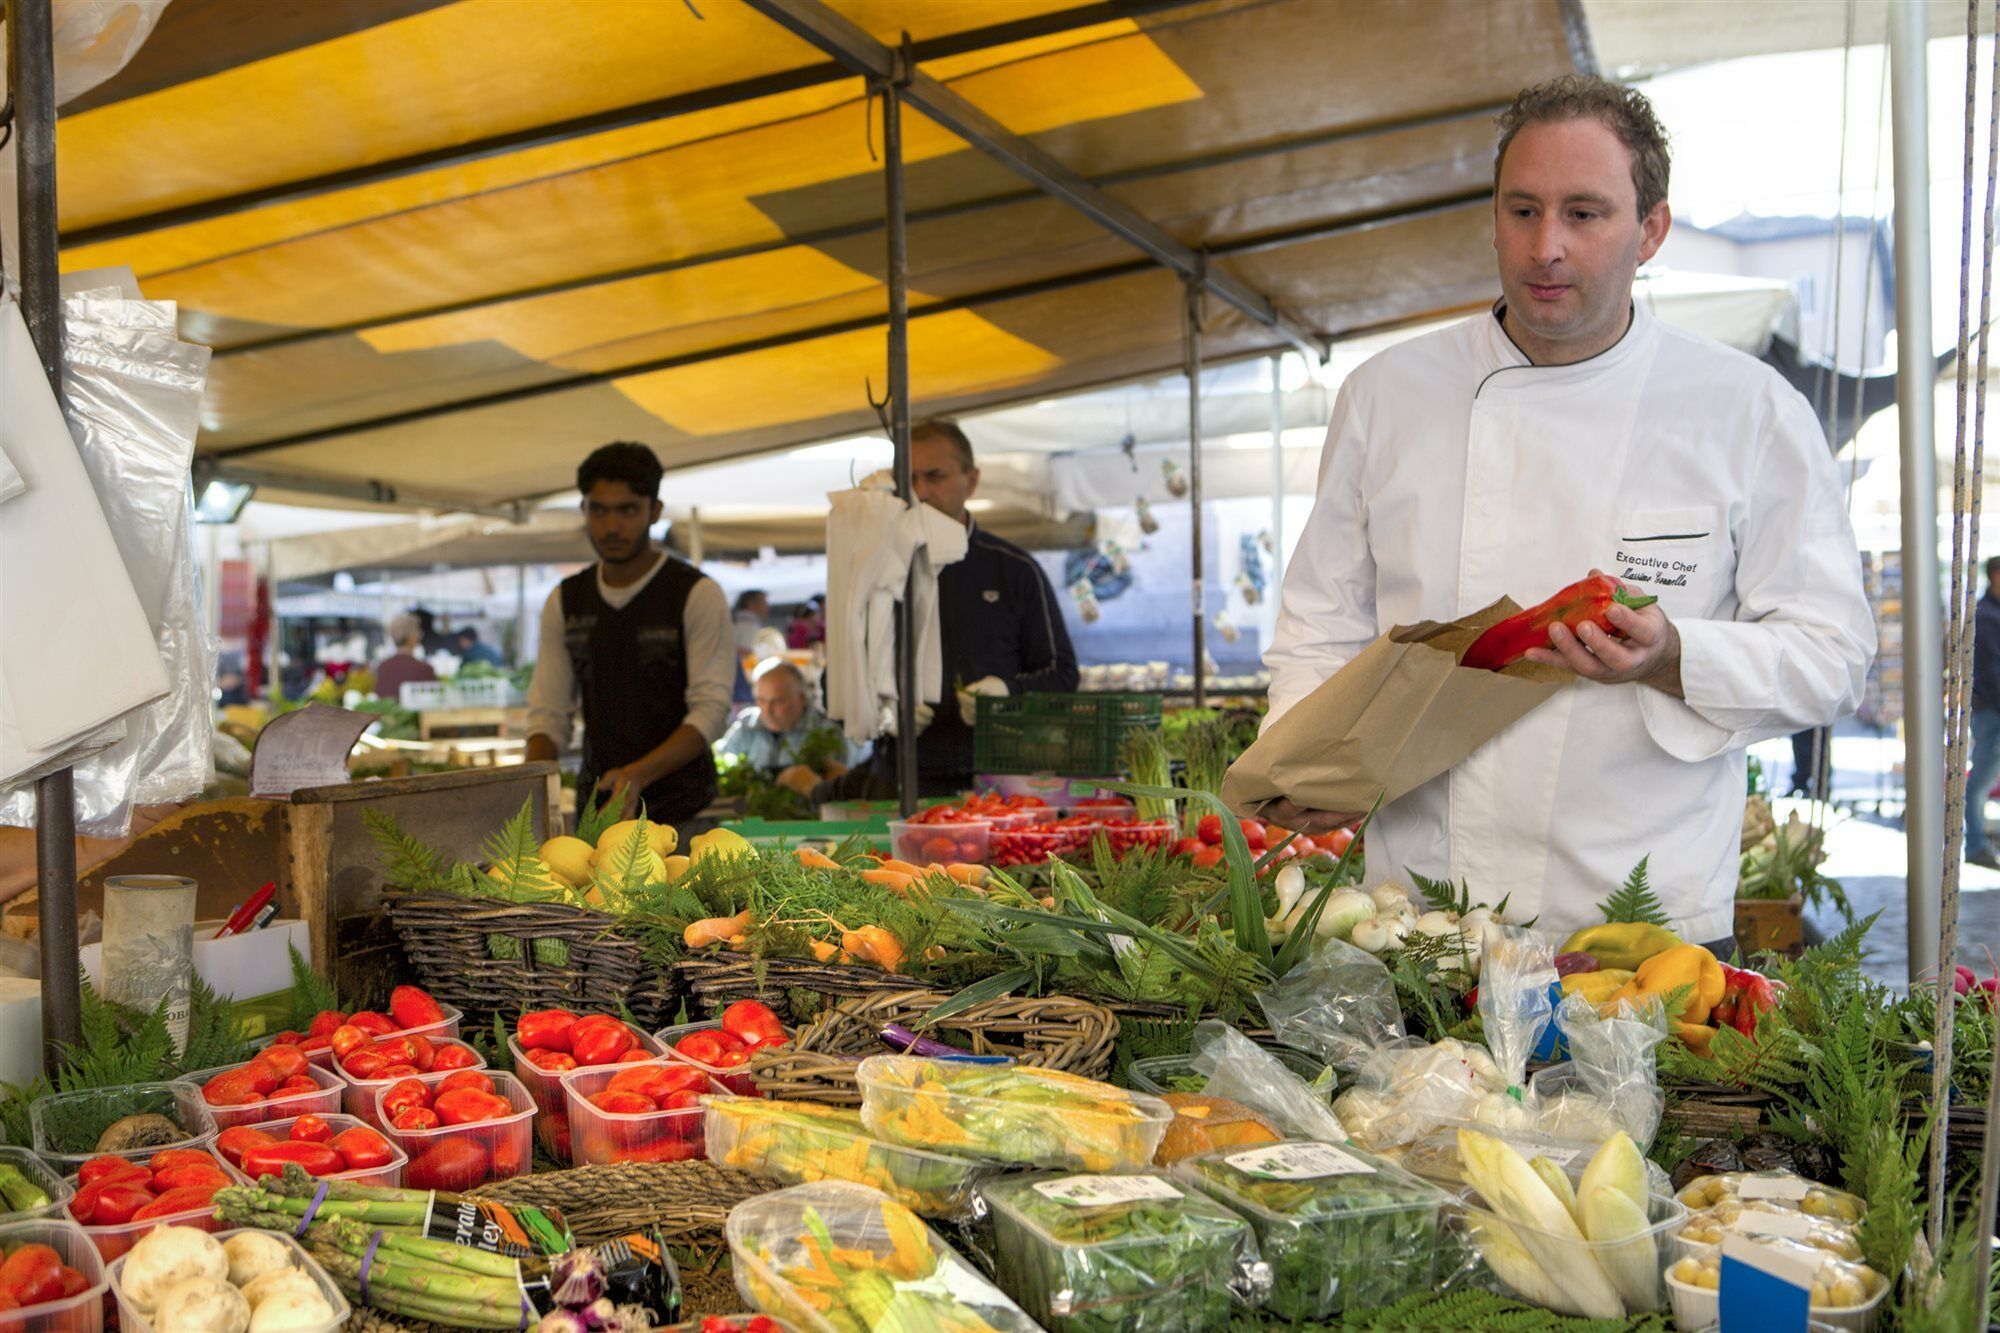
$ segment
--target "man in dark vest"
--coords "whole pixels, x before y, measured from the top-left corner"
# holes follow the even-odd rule
[[[663,512],[659,492],[663,468],[648,446],[619,441],[599,448],[580,465],[577,481],[588,534],[599,561],[563,582],[544,606],[535,674],[530,686],[528,760],[554,760],[570,741],[572,714],[582,706],[584,739],[577,794],[580,805],[600,786],[619,804],[620,818],[635,816],[642,802],[650,820],[677,825],[694,818],[717,794],[711,746],[728,725],[735,660],[734,632],[726,594],[696,567],[653,547],[648,532]]]

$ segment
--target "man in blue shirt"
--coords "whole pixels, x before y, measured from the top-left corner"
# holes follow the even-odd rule
[[[810,698],[808,683],[799,668],[782,658],[769,658],[757,667],[752,679],[753,706],[738,714],[715,748],[718,755],[740,755],[756,766],[771,772],[781,772],[797,764],[802,744],[816,730],[835,727]],[[843,738],[842,770],[857,762],[859,748]]]
[[[2000,870],[2000,859],[1994,856],[1985,820],[1986,796],[2000,777],[2000,555],[1984,562],[1989,585],[1976,610],[1971,725],[1971,760],[1966,792],[1965,861],[1988,868]]]
[[[481,642],[475,628],[468,626],[458,630],[454,636],[455,650],[462,663],[481,663],[498,667],[503,665],[503,659],[496,649]]]

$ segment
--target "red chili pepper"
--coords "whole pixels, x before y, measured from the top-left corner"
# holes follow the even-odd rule
[[[1605,616],[1612,604],[1638,609],[1652,605],[1658,598],[1633,594],[1622,582],[1607,575],[1594,575],[1567,586],[1544,602],[1503,619],[1484,631],[1463,654],[1459,665],[1473,669],[1498,670],[1521,660],[1530,649],[1549,646],[1549,627],[1561,623],[1573,632],[1588,622],[1614,637],[1622,637]]]

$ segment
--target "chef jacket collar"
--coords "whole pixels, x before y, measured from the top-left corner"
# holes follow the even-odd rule
[[[1475,397],[1494,389],[1537,389],[1570,386],[1602,373],[1625,368],[1649,350],[1657,335],[1656,319],[1644,308],[1633,301],[1631,321],[1621,338],[1608,349],[1582,361],[1558,366],[1540,366],[1531,362],[1506,332],[1502,323],[1505,300],[1495,301],[1480,338],[1480,381]]]

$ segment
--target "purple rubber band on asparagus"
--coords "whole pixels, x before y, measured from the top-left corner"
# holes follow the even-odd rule
[[[358,1284],[361,1303],[366,1306],[369,1302],[369,1276],[373,1259],[384,1236],[384,1232],[378,1228],[372,1233],[361,1262]]]
[[[331,1181],[322,1181],[305,1211],[295,1232],[295,1238],[304,1239],[308,1229],[315,1217],[318,1210],[327,1197]]]

